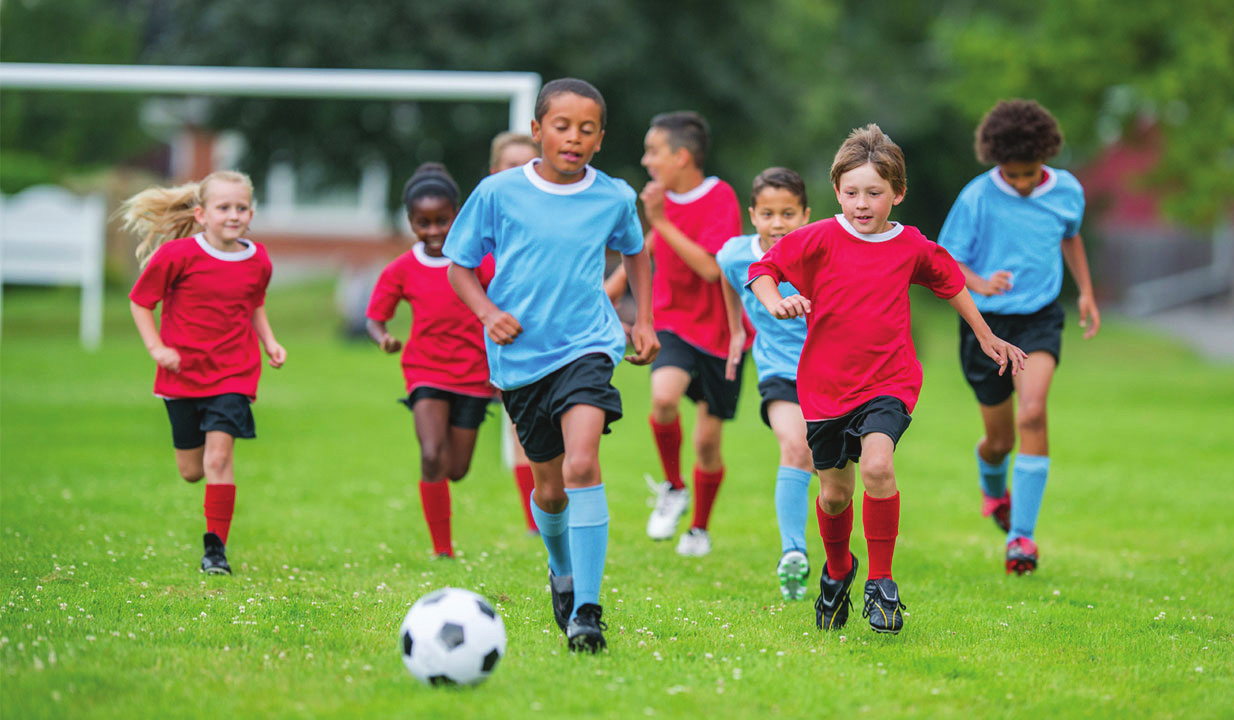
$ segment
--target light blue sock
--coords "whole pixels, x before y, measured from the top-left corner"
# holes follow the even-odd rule
[[[600,604],[600,590],[606,559],[609,524],[609,515],[604,484],[590,487],[567,489],[571,510],[569,520],[570,550],[574,571],[574,605],[571,616],[585,603]]]
[[[1008,537],[1008,543],[1020,536],[1032,540],[1047,481],[1050,462],[1049,456],[1027,455],[1019,452],[1015,460],[1011,493],[1011,527]]]
[[[539,508],[535,501],[533,489],[530,503],[531,511],[549,556],[548,565],[553,574],[558,577],[568,576],[572,574],[572,565],[570,535],[567,531],[570,514],[570,509],[568,505],[562,512],[554,514]]]
[[[1000,464],[996,465],[991,464],[982,459],[979,452],[975,452],[982,490],[988,496],[995,498],[1000,498],[1006,493],[1007,475],[1011,457],[1009,453]]]
[[[808,520],[810,505],[808,490],[812,473],[802,469],[780,465],[777,470],[775,490],[775,506],[781,539],[782,553],[792,550],[806,551],[805,527]]]

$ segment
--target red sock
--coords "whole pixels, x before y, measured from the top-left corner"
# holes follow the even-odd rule
[[[225,545],[227,541],[230,527],[234,512],[236,486],[232,484],[206,484],[203,505],[207,528],[207,532],[214,532]]]
[[[659,453],[666,479],[673,489],[681,489],[685,487],[681,478],[680,467],[680,455],[682,440],[682,432],[679,416],[670,423],[661,425],[656,422],[654,418],[649,419],[657,448]]]
[[[451,541],[451,508],[449,484],[445,481],[431,482],[422,480],[419,485],[422,507],[433,545],[435,554],[444,554],[453,556]]]
[[[842,512],[836,515],[828,515],[821,505],[821,493],[816,502],[816,511],[821,537],[824,543],[826,558],[826,571],[831,578],[842,581],[852,568],[852,555],[850,549],[850,541],[853,524],[853,511],[851,501]]]
[[[712,472],[702,471],[696,468],[694,472],[694,513],[692,527],[706,529],[708,525],[713,505],[724,476],[724,469],[722,466],[719,470]]]
[[[865,493],[863,499],[863,524],[866,537],[869,559],[869,579],[892,578],[891,569],[895,543],[898,532],[900,509],[900,496],[898,492],[889,498],[874,498]]]
[[[519,493],[521,506],[523,510],[527,527],[531,532],[539,532],[531,511],[530,504],[531,493],[534,488],[534,479],[530,464],[515,465],[515,479]]]

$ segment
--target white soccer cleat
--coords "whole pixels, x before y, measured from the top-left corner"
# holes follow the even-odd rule
[[[648,520],[646,528],[647,535],[654,540],[667,540],[672,538],[675,533],[677,524],[689,505],[689,492],[686,487],[675,491],[667,481],[656,484],[649,475],[645,477],[649,487],[656,496],[654,508]]]
[[[795,600],[802,599],[808,590],[806,582],[810,572],[808,558],[804,553],[798,550],[789,550],[783,554],[777,565],[777,574],[784,599],[789,600]]]
[[[707,555],[711,550],[711,542],[707,530],[699,528],[691,528],[682,535],[675,551],[680,555],[690,557],[699,557]]]

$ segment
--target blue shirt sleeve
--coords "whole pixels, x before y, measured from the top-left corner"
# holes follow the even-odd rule
[[[607,243],[607,247],[628,256],[637,254],[642,251],[644,243],[643,231],[634,202],[632,188],[629,192],[630,197],[624,202],[620,217],[613,232]]]
[[[466,201],[453,222],[442,250],[443,254],[460,267],[473,268],[479,267],[485,257],[494,251],[496,235],[494,197],[485,184],[481,183]]]
[[[975,210],[966,187],[955,202],[946,219],[938,237],[938,244],[945,248],[956,261],[969,265],[972,263],[972,250],[976,235],[976,225]]]
[[[1072,175],[1071,179],[1075,184],[1076,209],[1073,216],[1069,217],[1065,223],[1065,233],[1064,240],[1073,237],[1079,233],[1083,218],[1086,202],[1083,190],[1078,181]]]

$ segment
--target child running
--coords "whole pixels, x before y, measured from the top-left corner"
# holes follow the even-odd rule
[[[993,335],[965,290],[963,273],[945,249],[926,239],[917,229],[887,220],[893,206],[902,202],[906,189],[905,166],[901,149],[873,124],[852,132],[835,156],[830,175],[843,213],[806,226],[784,238],[751,266],[749,287],[770,313],[781,320],[807,316],[808,330],[798,370],[798,391],[815,467],[819,470],[821,488],[816,509],[826,557],[815,607],[818,628],[837,631],[846,623],[851,605],[849,591],[859,565],[849,546],[853,520],[852,499],[855,487],[854,463],[862,464],[863,516],[869,563],[863,614],[876,632],[897,634],[903,627],[902,603],[896,582],[892,578],[892,558],[899,525],[900,503],[893,463],[893,450],[909,424],[922,382],[922,369],[916,358],[910,332],[909,284],[921,284],[950,303],[972,328],[981,348],[1002,370],[1021,371],[1025,356],[1019,349]],[[786,281],[805,294],[782,297],[777,284]]]
[[[652,178],[640,195],[651,229],[648,242],[656,261],[653,285],[656,331],[662,349],[651,369],[652,412],[649,421],[666,480],[653,488],[657,499],[645,531],[653,540],[670,540],[690,501],[680,468],[682,436],[679,407],[683,395],[696,402],[694,490],[694,512],[690,528],[680,537],[676,550],[684,556],[702,556],[710,552],[709,519],[725,472],[721,449],[723,422],[735,417],[742,374],[739,368],[733,380],[725,377],[730,338],[716,254],[726,241],[742,232],[738,200],[731,186],[716,177],[703,175],[709,143],[709,128],[704,118],[693,111],[678,111],[655,116],[645,137],[642,164]],[[619,267],[607,282],[610,296],[616,296],[625,278]]]
[[[447,239],[444,252],[452,261],[448,277],[460,297],[484,323],[492,382],[502,390],[502,398],[529,458],[535,482],[531,507],[548,553],[550,591],[555,621],[566,634],[570,650],[596,652],[606,647],[600,593],[608,542],[608,506],[597,455],[600,438],[621,415],[621,397],[610,381],[625,348],[625,334],[603,287],[606,248],[621,252],[638,305],[638,317],[630,335],[636,353],[626,358],[636,364],[650,364],[659,348],[652,325],[650,266],[631,188],[588,165],[603,140],[607,106],[599,91],[583,80],[564,78],[547,83],[538,94],[531,136],[541,145],[541,158],[521,168],[485,177],[465,203]],[[490,253],[496,261],[495,275],[486,292],[476,269]]]
[[[208,574],[232,574],[225,550],[234,510],[236,490],[233,462],[234,439],[257,437],[250,404],[255,401],[261,369],[260,340],[274,369],[283,366],[288,354],[275,338],[263,306],[272,268],[264,247],[243,237],[255,213],[251,180],[239,172],[218,171],[197,182],[169,188],[149,188],[128,199],[120,210],[126,228],[142,238],[135,252],[143,270],[129,295],[131,314],[147,350],[157,365],[154,394],[163,399],[169,416],[178,469],[184,480],[194,483],[205,477],[204,510],[206,525],[201,570]],[[161,323],[156,323],[153,310],[162,302]]]
[[[452,557],[450,481],[460,481],[468,472],[478,433],[495,392],[489,381],[482,325],[456,295],[446,277],[450,260],[442,255],[442,247],[459,208],[459,189],[445,167],[437,163],[425,163],[417,169],[402,190],[409,221],[418,242],[384,269],[373,292],[366,314],[369,335],[387,354],[402,350],[402,367],[408,395],[402,401],[413,413],[420,452],[421,479],[418,488],[435,556]],[[388,332],[387,325],[402,300],[412,307],[412,324],[407,346]],[[493,260],[486,257],[477,270],[482,283],[487,284],[493,275]]]
[[[978,401],[985,434],[976,445],[975,455],[982,492],[982,512],[1006,532],[1005,572],[1023,574],[1036,570],[1039,553],[1033,536],[1050,468],[1046,406],[1050,385],[1060,357],[1064,310],[1058,301],[1065,262],[1078,288],[1079,321],[1086,339],[1095,336],[1101,324],[1080,229],[1085,203],[1082,187],[1071,173],[1044,165],[1061,149],[1062,135],[1055,118],[1034,100],[1012,100],[998,102],[985,116],[976,131],[976,153],[979,161],[997,166],[971,181],[960,193],[940,233],[939,242],[956,258],[977,306],[995,333],[1017,344],[1030,355],[1027,371],[1012,378],[1004,375],[983,355],[970,327],[960,323],[960,357],[962,370]],[[1021,439],[1009,492],[1007,488],[1008,466],[1018,430]],[[1018,412],[1013,395],[1019,398]]]
[[[804,180],[794,171],[775,166],[763,171],[754,179],[749,214],[757,234],[731,238],[715,257],[723,272],[722,283],[730,332],[730,344],[726,378],[735,380],[746,343],[742,308],[756,331],[752,351],[758,373],[762,418],[775,434],[780,447],[780,463],[776,473],[774,497],[782,550],[776,569],[782,596],[790,601],[803,598],[810,569],[806,547],[805,530],[808,514],[808,490],[814,466],[806,440],[806,426],[797,396],[797,371],[807,331],[805,318],[777,321],[746,286],[750,265],[762,258],[783,236],[809,222],[809,210]],[[791,284],[780,283],[780,295],[798,294]]]

